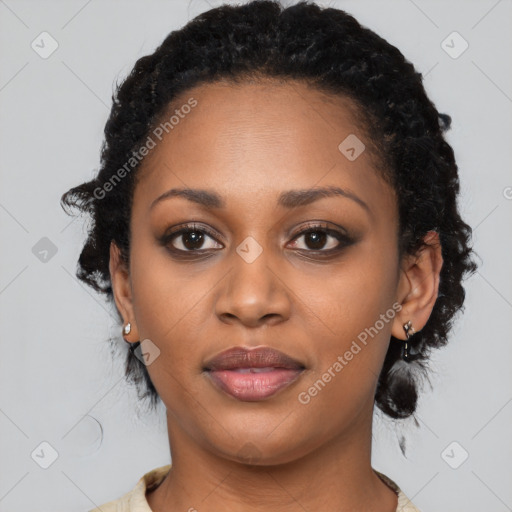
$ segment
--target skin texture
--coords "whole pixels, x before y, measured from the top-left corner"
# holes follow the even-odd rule
[[[177,105],[193,97],[199,102],[146,157],[134,195],[131,223],[132,242],[129,268],[122,264],[116,244],[111,245],[110,269],[116,304],[125,321],[133,327],[126,341],[152,340],[161,354],[146,368],[166,408],[173,469],[159,487],[146,495],[151,508],[157,512],[168,510],[249,511],[358,510],[392,512],[397,508],[396,494],[377,477],[371,466],[371,431],[375,389],[391,335],[405,340],[403,324],[410,319],[417,332],[426,324],[437,297],[442,257],[436,233],[429,234],[428,246],[414,256],[399,260],[397,247],[398,211],[394,191],[376,172],[369,149],[350,162],[337,147],[350,133],[366,140],[346,100],[328,97],[298,82],[231,85],[218,83],[199,86],[185,93]],[[301,362],[307,368],[296,382],[264,401],[241,402],[217,389],[202,370],[205,361],[226,349],[235,346],[271,346]],[[299,402],[298,394],[309,389],[366,328],[371,326],[396,303],[402,308],[307,405]],[[205,233],[203,246],[211,257],[187,253],[188,259],[179,259],[158,241],[168,229],[193,222],[218,234],[214,239]],[[302,231],[316,220],[332,229],[344,229],[356,240],[328,257],[311,251],[316,247]],[[334,185],[357,195],[369,208],[344,196],[326,197],[306,205],[289,209],[276,205],[281,192]],[[152,201],[171,188],[212,189],[225,200],[225,208],[207,208],[179,196],[163,200],[151,209]],[[262,249],[261,255],[249,264],[235,250],[250,235]],[[320,252],[336,247],[340,242],[328,233]],[[168,246],[186,250],[183,236],[177,236]],[[253,460],[248,462],[241,454],[253,453]]]

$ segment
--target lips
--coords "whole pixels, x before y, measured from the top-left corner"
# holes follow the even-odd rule
[[[243,347],[234,347],[221,353],[206,363],[204,369],[214,385],[219,389],[237,399],[244,401],[256,401],[265,399],[273,395],[282,389],[288,386],[298,378],[305,368],[300,362],[277,350],[267,347],[260,347],[252,349],[247,349]]]

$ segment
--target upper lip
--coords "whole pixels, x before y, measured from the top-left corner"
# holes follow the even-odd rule
[[[240,368],[264,368],[269,367],[291,369],[304,369],[304,365],[291,357],[275,349],[268,347],[260,347],[248,349],[248,348],[238,346],[225,350],[205,363],[205,370],[215,371],[222,370],[230,370]]]

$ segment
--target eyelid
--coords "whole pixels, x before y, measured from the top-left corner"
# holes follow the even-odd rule
[[[296,232],[296,234],[288,235],[294,240],[298,236],[308,232],[314,230],[314,229],[323,230],[330,233],[337,233],[340,237],[351,238],[351,237],[345,228],[336,224],[327,221],[317,220],[311,220],[306,223],[306,225],[301,225]]]
[[[206,233],[209,236],[217,241],[218,238],[225,240],[225,237],[216,231],[209,227],[201,224],[197,222],[192,222],[179,225],[165,231],[161,238],[169,241],[172,237],[178,234],[188,231],[198,231]]]

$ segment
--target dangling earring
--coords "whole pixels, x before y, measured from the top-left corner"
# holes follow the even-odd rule
[[[124,335],[128,335],[131,331],[131,325],[132,324],[128,323],[123,327],[123,333]]]
[[[412,327],[412,323],[409,319],[409,321],[403,325],[406,335],[406,340],[404,340],[402,354],[402,359],[405,361],[410,362],[410,358],[408,342],[409,338],[416,332],[414,328]]]
[[[416,332],[412,325],[411,320],[402,325],[406,335],[406,339],[402,343],[402,357],[398,357],[394,362],[388,372],[386,381],[387,387],[387,393],[386,400],[388,405],[399,417],[404,418],[404,407],[403,396],[412,396],[416,393],[417,385],[425,375],[425,367],[422,361],[422,356],[419,351],[412,354],[409,353],[409,338]],[[405,456],[405,438],[401,433],[399,442],[401,451]],[[420,426],[413,414],[412,416],[416,426]],[[405,409],[410,406],[406,402]]]

